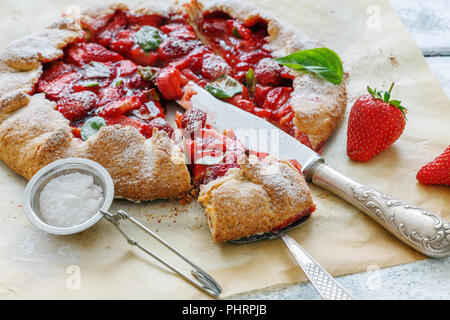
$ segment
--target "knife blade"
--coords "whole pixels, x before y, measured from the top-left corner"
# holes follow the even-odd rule
[[[323,162],[323,158],[317,153],[311,149],[300,143],[293,137],[278,128],[271,123],[233,105],[218,99],[201,87],[191,81],[185,87],[185,91],[190,93],[195,92],[192,96],[189,94],[189,99],[184,99],[176,101],[187,110],[193,107],[203,110],[208,114],[208,121],[212,126],[220,131],[229,129],[233,129],[234,133],[239,141],[244,144],[247,149],[262,152],[266,152],[279,159],[296,159],[302,166],[302,171],[305,176],[308,176],[309,170],[316,162]]]
[[[177,102],[186,109],[194,107],[205,111],[212,126],[219,130],[232,129],[237,137],[248,149],[263,152],[267,152],[279,159],[296,159],[302,166],[302,172],[307,180],[328,190],[350,203],[372,218],[399,239],[412,248],[430,257],[442,257],[450,255],[450,223],[438,215],[424,209],[384,194],[343,175],[325,164],[324,158],[291,136],[265,120],[216,98],[204,89],[193,82],[189,82],[184,89],[188,94]]]

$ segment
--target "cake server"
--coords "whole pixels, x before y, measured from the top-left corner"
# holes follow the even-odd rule
[[[249,149],[270,153],[283,159],[296,159],[302,166],[302,172],[307,181],[311,182],[330,191],[362,211],[406,244],[421,253],[431,257],[442,257],[450,255],[450,223],[438,215],[427,210],[389,196],[362,184],[342,174],[325,164],[325,160],[321,156],[269,122],[230,104],[216,98],[193,82],[189,82],[183,91],[190,93],[177,102],[187,109],[194,107],[205,111],[208,115],[209,122],[216,128],[221,130],[232,129],[239,140]]]

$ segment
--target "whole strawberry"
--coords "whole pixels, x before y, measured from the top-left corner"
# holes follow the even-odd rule
[[[400,105],[402,103],[397,100],[390,100],[390,94],[394,84],[392,84],[389,90],[385,92],[374,90],[367,86],[369,94],[361,97],[355,102],[350,112],[348,124],[347,139],[347,154],[353,160],[365,162],[370,160],[394,143],[400,136],[405,128],[406,120],[406,109]]]
[[[450,185],[450,146],[445,149],[445,150],[442,154],[437,157],[431,162],[421,168],[417,174],[416,178],[420,183],[427,184],[439,184]]]

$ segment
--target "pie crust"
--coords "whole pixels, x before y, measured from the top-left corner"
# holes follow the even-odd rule
[[[301,174],[288,162],[280,162],[269,156],[260,162],[254,155],[248,158],[243,155],[240,159],[240,168],[230,168],[225,176],[200,187],[200,194],[198,200],[205,208],[208,223],[214,240],[219,242],[238,239],[250,235],[259,234],[273,231],[289,220],[293,222],[310,214],[315,208],[306,182]]]
[[[46,29],[16,40],[7,46],[0,54],[0,159],[13,171],[29,180],[41,168],[58,159],[72,157],[81,157],[96,161],[105,167],[112,176],[115,187],[115,197],[137,201],[143,201],[168,198],[182,198],[192,189],[189,172],[184,162],[184,156],[179,148],[165,132],[157,132],[148,141],[133,127],[110,126],[101,128],[98,135],[86,141],[73,138],[69,122],[62,114],[55,110],[55,103],[45,98],[44,94],[32,94],[35,86],[42,72],[42,64],[63,57],[62,47],[84,36],[79,23],[74,18],[66,18]],[[127,9],[126,5],[116,4],[108,7],[96,8],[89,11],[104,14],[117,8]],[[157,10],[153,6],[146,9],[142,7],[138,11]],[[161,10],[167,10],[162,5]]]
[[[293,28],[254,7],[236,0],[193,0],[169,6],[162,4],[144,5],[131,10],[124,4],[94,7],[84,12],[79,22],[76,18],[67,17],[45,29],[19,39],[6,46],[0,54],[0,159],[13,171],[29,180],[41,168],[58,159],[72,157],[87,158],[98,162],[106,168],[114,180],[116,197],[139,201],[185,197],[192,189],[191,180],[182,151],[166,132],[154,130],[152,138],[147,139],[135,128],[116,125],[102,127],[97,135],[83,141],[73,137],[69,121],[55,109],[56,103],[47,99],[44,94],[34,94],[34,88],[43,70],[43,63],[61,58],[65,46],[83,37],[90,38],[90,32],[81,28],[79,23],[106,16],[118,9],[130,11],[135,15],[154,14],[165,15],[170,12],[183,12],[189,15],[191,23],[195,25],[203,13],[218,10],[228,13],[231,17],[242,20],[261,18],[268,22],[269,42],[265,45],[276,58],[300,50],[321,46]],[[306,182],[298,171],[288,162],[280,162],[270,157],[262,161],[245,156],[240,159],[240,168],[230,169],[225,176],[201,186],[199,200],[204,206],[214,241],[224,241],[273,230],[287,220],[311,213],[314,207]],[[292,70],[294,90],[289,102],[295,112],[294,125],[308,135],[314,149],[318,150],[332,133],[345,110],[346,102],[345,84],[334,85],[313,75]]]
[[[308,135],[314,150],[319,150],[335,129],[345,111],[347,102],[346,89],[344,81],[339,85],[335,85],[314,75],[290,69],[290,73],[295,77],[293,85],[294,89],[291,95],[290,104],[295,113],[294,123],[297,128]],[[274,57],[282,57],[297,51],[302,50],[323,47],[323,45],[314,41],[291,26],[280,21],[266,12],[264,12],[252,5],[238,0],[192,0],[188,6],[191,23],[195,23],[207,12],[222,11],[241,21],[264,19],[268,24],[268,32],[269,38],[266,47]]]

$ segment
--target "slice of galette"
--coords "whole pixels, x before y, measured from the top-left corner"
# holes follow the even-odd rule
[[[296,161],[279,161],[269,155],[248,150],[239,142],[230,130],[220,133],[207,124],[207,116],[203,111],[196,109],[190,109],[184,115],[178,114],[176,119],[178,127],[182,130],[185,140],[185,155],[192,174],[194,183],[200,190],[198,201],[203,204],[213,239],[218,242],[238,239],[251,235],[277,231],[297,221],[310,215],[315,209],[308,186],[301,173],[300,164]]]

